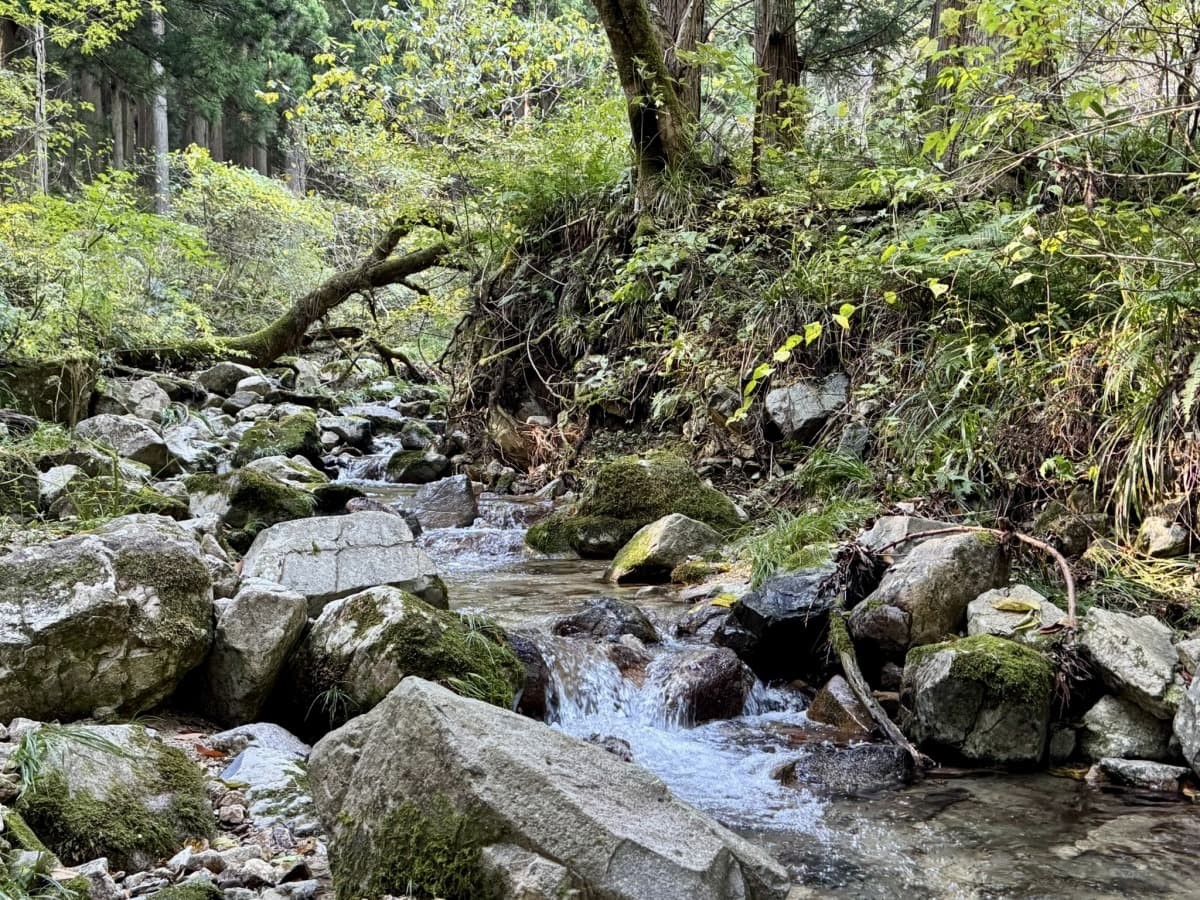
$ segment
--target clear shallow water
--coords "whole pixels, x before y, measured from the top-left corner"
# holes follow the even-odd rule
[[[604,562],[536,559],[525,550],[521,537],[528,510],[506,501],[484,501],[480,526],[429,532],[421,541],[447,578],[453,608],[486,613],[505,627],[543,634],[538,640],[551,658],[560,699],[558,727],[581,738],[616,737],[628,743],[636,762],[660,776],[675,793],[767,849],[792,872],[804,897],[1058,898],[1199,897],[1200,812],[1189,803],[1135,792],[1099,790],[1062,776],[976,774],[960,777],[932,776],[910,787],[860,799],[831,798],[779,784],[769,774],[807,742],[826,737],[783,692],[757,689],[745,716],[686,729],[665,715],[653,673],[667,655],[687,648],[669,639],[657,650],[641,687],[623,678],[601,648],[543,635],[553,619],[574,611],[588,597],[619,596],[639,604],[667,635],[667,625],[685,609],[668,589],[617,588],[601,582]]]

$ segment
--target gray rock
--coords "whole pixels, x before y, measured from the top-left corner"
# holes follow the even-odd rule
[[[138,417],[156,423],[161,423],[163,412],[171,406],[171,398],[152,378],[142,378],[130,383],[128,395],[130,406],[128,411]]]
[[[807,440],[813,436],[832,414],[839,410],[846,404],[849,394],[849,379],[844,373],[834,373],[819,381],[804,381],[769,391],[765,401],[767,417],[784,439]]]
[[[686,727],[717,719],[728,719],[741,715],[757,680],[751,670],[728,648],[702,648],[687,650],[660,658],[663,667],[656,667],[655,679],[661,693],[665,713],[672,722]]]
[[[433,430],[426,424],[411,418],[402,427],[399,432],[401,446],[406,450],[417,450],[424,451],[431,448],[437,437]]]
[[[256,459],[246,464],[245,469],[261,473],[283,484],[310,491],[317,487],[329,484],[330,478],[311,464],[308,460],[301,456],[290,457],[278,455]]]
[[[239,382],[246,378],[260,374],[258,371],[247,366],[226,361],[218,363],[197,376],[197,382],[211,393],[227,397],[236,391]]]
[[[404,509],[416,515],[424,530],[432,529],[471,526],[479,515],[478,503],[470,479],[467,475],[456,475],[420,486],[412,497],[403,501]]]
[[[1084,618],[1080,644],[1109,689],[1129,699],[1159,718],[1168,719],[1173,718],[1183,692],[1174,679],[1178,661],[1178,654],[1172,643],[1172,634],[1169,628],[1153,616],[1132,617],[1122,613],[1091,607]]]
[[[243,578],[264,578],[304,594],[310,601],[310,615],[315,615],[331,600],[377,585],[390,585],[417,594],[427,601],[445,607],[444,591],[434,565],[425,552],[415,546],[411,531],[401,517],[379,512],[360,512],[342,516],[308,518],[277,524],[259,534],[243,560]]]
[[[48,719],[82,717],[103,706],[130,713],[147,709],[170,694],[187,671],[201,662],[211,641],[212,583],[197,541],[171,520],[155,516],[131,516],[114,520],[96,531],[14,551],[0,558],[0,720],[19,715]]]
[[[235,387],[235,393],[247,392],[256,394],[263,397],[272,392],[276,387],[275,383],[269,378],[263,375],[257,374],[253,374],[239,380]]]
[[[1195,678],[1180,700],[1179,707],[1173,722],[1173,732],[1180,745],[1181,755],[1194,772],[1200,775],[1200,678]]]
[[[305,760],[311,751],[311,747],[280,726],[273,723],[260,722],[243,725],[209,736],[206,743],[211,747],[236,755],[251,745],[291,754]]]
[[[1137,549],[1149,556],[1157,558],[1171,558],[1187,554],[1190,542],[1190,530],[1172,518],[1164,516],[1152,515],[1147,517],[1141,522],[1136,541]]]
[[[1188,673],[1195,675],[1200,667],[1200,638],[1189,638],[1179,642],[1176,646],[1176,650],[1181,668]]]
[[[790,679],[804,677],[810,680],[819,680],[829,667],[828,634],[828,614],[837,598],[831,579],[836,572],[831,564],[795,574],[771,578],[758,589],[742,597],[717,631],[714,641],[733,650],[764,679]]]
[[[79,466],[67,464],[53,467],[39,475],[39,504],[44,511],[50,509],[64,494],[70,487],[79,485],[89,477]]]
[[[672,629],[675,637],[693,637],[708,642],[713,642],[718,631],[730,615],[730,607],[709,602],[700,602],[693,606],[676,621]]]
[[[724,542],[721,535],[714,529],[704,523],[680,514],[670,514],[643,527],[619,550],[612,564],[605,574],[605,580],[615,583],[635,582],[648,583],[669,581],[673,568],[691,558],[716,549]]]
[[[367,420],[376,432],[394,432],[399,430],[409,421],[409,417],[383,404],[366,404],[341,407],[338,412],[342,415]]]
[[[771,776],[787,786],[804,786],[808,789],[841,796],[862,796],[900,787],[912,781],[914,777],[913,761],[903,749],[890,744],[861,743],[841,748],[828,741],[810,746],[803,754],[776,767]]]
[[[318,424],[322,431],[333,433],[336,437],[338,442],[365,451],[371,443],[371,424],[369,420],[363,417],[353,416],[330,416],[318,420]]]
[[[1006,585],[1008,578],[1007,558],[999,541],[989,534],[967,533],[959,535],[932,538],[919,544],[887,571],[876,590],[854,607],[849,619],[850,631],[856,641],[869,646],[889,658],[898,659],[910,648],[939,641],[958,632],[963,623],[968,604],[982,593]]]
[[[1024,765],[1040,763],[1046,750],[1052,691],[1052,667],[1041,654],[1030,648],[988,634],[916,649],[908,654],[901,690],[901,726],[912,741],[931,752],[947,752],[954,757],[981,764]]]
[[[287,690],[296,720],[303,723],[306,733],[322,733],[340,725],[351,715],[363,713],[375,706],[408,674],[442,682],[469,681],[494,701],[510,707],[525,678],[525,668],[504,644],[501,634],[487,628],[471,631],[458,615],[434,608],[410,594],[392,587],[373,588],[327,604],[299,648],[290,658]]]
[[[76,866],[74,871],[89,881],[88,894],[88,900],[123,900],[124,894],[113,879],[110,873],[107,859],[102,857]]]
[[[1082,555],[1096,537],[1107,533],[1108,523],[1106,514],[1094,510],[1075,508],[1057,501],[1051,501],[1038,516],[1033,526],[1034,536],[1047,540],[1068,556]]]
[[[1190,773],[1187,768],[1145,760],[1134,760],[1115,758],[1103,758],[1097,763],[1100,770],[1114,782],[1142,789],[1175,793],[1180,792],[1182,780]]]
[[[191,472],[212,468],[223,449],[217,427],[198,416],[189,416],[185,421],[163,427],[163,439],[171,455],[177,460],[184,471]]]
[[[308,768],[316,804],[330,835],[334,882],[347,897],[406,893],[406,871],[388,834],[436,829],[468,848],[512,843],[571,870],[585,895],[624,900],[769,900],[786,897],[789,881],[786,872],[765,853],[673,797],[659,779],[595,747],[516,714],[463,697],[421,679],[406,678],[377,708],[323,739],[315,748]],[[487,884],[485,872],[467,872],[479,887]],[[432,884],[413,884],[417,890],[434,890]]]
[[[213,823],[200,769],[180,750],[165,746],[140,725],[106,725],[102,726],[76,726],[68,733],[48,725],[40,728],[44,744],[37,785],[25,793],[16,807],[34,831],[44,837],[53,851],[69,865],[104,857],[119,869],[134,870],[147,869],[157,860],[172,854],[187,841],[211,837]],[[104,808],[117,804],[115,815]]]
[[[308,621],[308,603],[304,596],[268,582],[248,580],[232,600],[222,604],[217,612],[215,639],[203,673],[204,692],[202,705],[210,717],[228,724],[252,722],[257,719],[283,667],[285,660],[297,643]]]
[[[511,844],[497,844],[484,847],[480,853],[480,868],[486,882],[500,900],[556,900],[581,896],[576,881],[566,867]]]
[[[294,834],[312,833],[318,821],[308,788],[302,761],[293,753],[252,744],[234,758],[219,776],[224,783],[234,786],[245,796],[248,806],[242,808],[243,819],[247,814],[257,828],[267,830],[278,824],[286,825]],[[232,857],[223,853],[226,858],[226,868],[235,869],[243,865],[248,856]],[[241,804],[231,804],[226,808],[233,809]],[[261,850],[253,848],[260,858]]]
[[[92,417],[79,422],[76,427],[76,435],[82,439],[111,450],[119,456],[149,466],[153,472],[160,474],[173,474],[179,471],[178,463],[170,453],[160,434],[145,421],[136,417],[105,414]]]
[[[424,451],[399,450],[390,457],[386,466],[386,480],[394,483],[409,484],[426,484],[442,478],[449,469],[449,460],[443,455],[432,450]]]
[[[622,635],[631,635],[646,643],[658,642],[658,636],[653,624],[641,609],[630,603],[611,597],[585,600],[579,612],[559,619],[552,627],[552,633],[560,636],[616,639]]]
[[[885,516],[877,519],[873,526],[858,538],[858,542],[874,553],[884,551],[889,558],[898,559],[929,538],[919,538],[914,536],[955,527],[954,523],[914,516]]]
[[[1039,634],[1038,628],[1055,624],[1067,618],[1064,612],[1037,592],[1027,586],[1019,584],[986,592],[970,602],[967,612],[967,635],[989,634],[1034,646],[1044,645],[1053,638],[1049,635]],[[1033,613],[1022,611],[1008,611],[995,608],[995,603],[1004,601],[1028,603],[1034,608]]]
[[[1108,757],[1159,760],[1170,759],[1171,724],[1155,717],[1133,702],[1119,697],[1104,696],[1083,716],[1079,750],[1086,759],[1097,760]]]
[[[843,732],[865,736],[869,734],[874,725],[870,713],[853,692],[848,682],[840,675],[834,675],[816,694],[806,712],[810,721],[831,725]]]

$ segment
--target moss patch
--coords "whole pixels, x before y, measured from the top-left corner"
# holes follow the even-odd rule
[[[711,562],[703,560],[690,560],[679,564],[671,571],[671,579],[672,583],[684,585],[699,583],[712,576],[728,572],[730,568],[729,564],[718,562]]]
[[[320,463],[321,449],[315,411],[306,411],[285,416],[276,421],[264,420],[256,423],[243,434],[234,457],[235,466],[243,466],[254,460],[271,456],[302,456],[315,463]]]
[[[152,896],[158,900],[222,900],[224,892],[211,883],[201,882],[196,882],[189,884],[173,886],[157,892]]]
[[[229,502],[229,508],[223,516],[223,522],[232,532],[229,538],[231,545],[240,552],[245,552],[259,532],[275,524],[311,516],[317,510],[317,500],[313,493],[281,482],[264,473],[248,469],[243,469],[222,475],[203,474],[190,477],[185,483],[189,493],[225,495]]]
[[[457,813],[445,798],[440,797],[420,805],[406,803],[391,811],[379,825],[369,831],[357,827],[349,836],[334,841],[331,850],[331,866],[337,900],[356,900],[363,897],[406,896],[452,900],[483,900],[497,896],[494,886],[490,885],[480,864],[480,852],[490,841],[476,819]]]
[[[1034,649],[993,635],[977,635],[957,640],[914,648],[907,653],[906,666],[918,666],[938,652],[948,650],[954,654],[950,669],[952,677],[984,685],[989,696],[996,699],[1037,704],[1045,701],[1052,687],[1053,673],[1051,665],[1041,653]]]
[[[120,479],[107,476],[101,476],[72,483],[64,493],[65,501],[83,521],[92,521],[132,514],[151,514],[162,515],[178,520],[190,518],[187,504],[144,485],[130,485]]]
[[[85,790],[73,790],[62,771],[50,771],[22,796],[16,808],[48,846],[68,865],[76,865],[106,855],[115,869],[135,868],[147,858],[158,859],[174,853],[186,840],[212,837],[214,830],[212,811],[205,795],[201,771],[181,751],[161,744],[142,732],[137,749],[153,760],[144,770],[149,777],[138,785],[114,784],[107,797],[99,798]],[[146,800],[157,797],[169,797],[166,808],[147,809]]]

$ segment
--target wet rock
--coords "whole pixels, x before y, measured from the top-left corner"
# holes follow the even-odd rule
[[[377,512],[360,512],[342,516],[309,518],[275,525],[259,534],[243,560],[243,577],[266,579],[308,596],[311,616],[318,614],[326,602],[369,587],[389,585],[417,594],[427,602],[446,607],[444,588],[429,557],[414,544],[412,533],[401,517]]]
[[[212,582],[197,542],[170,519],[152,516],[131,516],[115,520],[92,532],[18,550],[0,557],[0,721],[18,715],[47,719],[75,720],[102,706],[133,713],[149,708],[172,692],[186,672],[201,662],[211,641]]]
[[[1085,758],[1095,760],[1110,757],[1162,760],[1170,758],[1169,744],[1171,735],[1171,724],[1155,717],[1131,701],[1113,696],[1104,696],[1083,717],[1080,735],[1080,751]]]
[[[958,535],[932,538],[919,544],[887,571],[876,590],[853,608],[849,620],[850,631],[856,642],[894,660],[904,656],[909,648],[931,643],[957,633],[964,621],[968,603],[986,591],[1004,586],[1008,577],[1007,559],[999,541],[989,534],[969,533]]]
[[[509,708],[525,679],[525,670],[493,625],[472,628],[455,614],[435,609],[412,595],[394,588],[373,588],[329,604],[313,624],[311,630],[289,662],[289,679],[284,692],[291,696],[294,713],[305,723],[305,733],[322,732],[341,725],[350,715],[365,713],[381,701],[407,675],[415,675],[470,690],[472,694]]]
[[[1168,719],[1174,716],[1183,692],[1174,680],[1179,657],[1172,643],[1171,629],[1152,616],[1132,617],[1121,613],[1092,607],[1084,617],[1080,642],[1082,648],[1109,689],[1129,699],[1159,718]]]
[[[636,582],[641,583],[668,582],[674,569],[691,558],[716,549],[724,542],[721,535],[708,525],[680,514],[671,514],[644,526],[618,552],[612,564],[605,574],[605,580],[614,583]]]
[[[267,830],[276,825],[284,825],[295,835],[313,834],[319,828],[301,758],[284,750],[274,749],[252,744],[236,756],[220,774],[221,781],[239,786],[239,791],[232,791],[218,802],[218,815],[224,825],[236,828],[249,821],[257,828]],[[226,869],[237,871],[249,858],[261,858],[262,852],[258,847],[250,846],[223,853]]]
[[[702,602],[695,605],[680,617],[674,625],[673,632],[676,637],[694,637],[702,640],[713,641],[717,632],[732,612],[729,607],[711,602]]]
[[[259,420],[242,434],[234,458],[234,466],[243,466],[257,459],[279,456],[288,457],[301,456],[315,464],[320,464],[322,452],[315,413],[309,409],[282,416],[273,420]]]
[[[1113,782],[1146,790],[1178,793],[1181,789],[1183,779],[1190,773],[1187,768],[1145,760],[1135,760],[1115,758],[1102,758],[1097,764],[1098,769]]]
[[[899,787],[912,781],[914,777],[913,763],[908,754],[900,748],[890,744],[862,743],[842,748],[828,741],[813,746],[802,755],[780,765],[772,772],[772,776],[788,787],[801,785],[828,793],[846,796],[861,796]]]
[[[1200,774],[1200,678],[1193,680],[1187,691],[1180,700],[1178,711],[1173,722],[1173,732],[1179,743],[1182,756],[1195,773]]]
[[[763,852],[675,798],[657,778],[590,745],[508,711],[467,699],[421,679],[407,678],[374,710],[330,735],[314,748],[309,770],[317,806],[330,834],[334,884],[349,897],[406,893],[412,872],[428,880],[410,887],[437,895],[443,869],[414,868],[405,846],[419,849],[423,841],[400,843],[399,834],[449,835],[459,858],[471,860],[472,851],[494,844],[514,844],[570,869],[587,895],[664,900],[782,899],[788,891],[788,874]],[[469,897],[483,893],[489,876],[470,860],[455,872],[459,892]]]
[[[981,764],[1036,764],[1043,759],[1047,743],[1052,687],[1052,668],[1040,652],[987,634],[915,649],[908,654],[901,691],[901,724],[907,736],[922,748]]]
[[[819,381],[801,381],[788,386],[774,389],[767,393],[765,404],[767,418],[784,440],[806,441],[811,439],[832,414],[838,411],[846,404],[849,394],[849,377],[843,373],[834,373]]]
[[[226,361],[218,363],[197,375],[197,382],[209,392],[227,397],[237,390],[238,383],[247,378],[259,375],[258,371],[247,366]]]
[[[1072,727],[1062,724],[1051,726],[1048,748],[1048,761],[1053,764],[1060,764],[1069,760],[1074,756],[1077,744],[1077,737],[1076,730]]]
[[[398,435],[403,449],[411,451],[425,451],[430,449],[437,439],[436,433],[426,424],[411,418],[401,428]]]
[[[297,643],[308,621],[308,604],[304,596],[268,582],[247,580],[233,599],[218,606],[214,644],[203,671],[203,706],[210,718],[229,724],[252,722],[258,717],[283,667],[285,660]]]
[[[432,529],[471,526],[479,515],[478,503],[470,479],[467,475],[456,475],[421,486],[412,497],[404,501],[406,511],[415,514],[424,529]]]
[[[893,662],[887,662],[881,667],[878,680],[878,685],[881,690],[890,691],[899,691],[902,683],[903,675],[903,667]]]
[[[119,456],[149,466],[153,472],[160,474],[173,474],[179,471],[179,464],[170,453],[160,434],[146,422],[133,416],[96,415],[77,424],[75,432],[78,437],[110,450]]]
[[[728,648],[704,648],[671,654],[664,661],[670,665],[666,672],[658,675],[665,712],[671,720],[687,726],[718,719],[728,719],[741,715],[756,683],[754,673]]]
[[[371,441],[371,424],[369,420],[363,417],[355,416],[332,416],[320,419],[318,423],[322,431],[333,433],[336,437],[338,442],[364,451],[369,448]]]
[[[626,634],[631,635],[646,643],[658,642],[658,635],[652,623],[642,610],[630,603],[610,597],[585,600],[581,611],[558,620],[552,627],[552,634],[567,637],[586,637],[602,639],[613,639]]]
[[[526,635],[510,632],[507,636],[509,645],[525,670],[524,682],[517,701],[516,710],[522,714],[540,721],[546,721],[554,708],[555,702],[549,665],[536,642]]]
[[[17,809],[37,835],[69,866],[105,856],[117,869],[147,869],[155,860],[172,855],[185,841],[208,838],[213,830],[211,809],[204,793],[201,771],[182,751],[163,745],[140,725],[78,726],[70,733],[45,726],[39,730],[47,749],[43,752],[37,783],[18,802]]]
[[[831,564],[795,574],[772,578],[740,600],[716,634],[714,641],[733,650],[764,679],[792,679],[800,677],[816,681],[828,668],[830,657],[828,645],[828,614],[837,598],[830,581],[835,571]]]
[[[1052,637],[1038,633],[1039,628],[1056,624],[1066,618],[1066,614],[1043,596],[1025,585],[1014,585],[986,592],[970,602],[967,611],[967,631],[969,635],[988,634],[1033,646],[1045,645]],[[1028,604],[1033,611],[996,609],[997,602],[1003,605]]]
[[[409,421],[409,417],[402,413],[383,404],[365,404],[341,407],[338,412],[343,416],[348,416],[367,420],[375,432],[391,433],[399,430]]]
[[[443,455],[433,450],[399,450],[392,454],[386,465],[386,480],[393,483],[410,484],[425,484],[436,481],[445,475],[449,468],[449,460]]]
[[[844,732],[865,735],[869,734],[873,726],[871,715],[864,705],[858,700],[850,686],[841,675],[834,675],[815,695],[807,711],[808,718],[812,721],[830,725]]]

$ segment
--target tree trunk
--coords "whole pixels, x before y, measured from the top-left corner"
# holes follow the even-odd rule
[[[165,348],[136,348],[119,351],[113,355],[119,364],[148,367],[164,363],[179,365],[214,358],[230,359],[261,367],[297,350],[312,326],[351,296],[385,286],[405,282],[409,277],[439,264],[450,251],[450,245],[444,241],[398,256],[391,255],[397,244],[410,230],[409,226],[396,225],[392,227],[361,263],[352,269],[336,274],[313,290],[296,300],[289,310],[263,329],[249,334],[225,339],[197,341]]]
[[[44,24],[39,20],[32,26],[32,37],[35,62],[35,109],[34,114],[35,178],[37,192],[44,194],[49,192],[49,165],[46,70],[46,37]]]
[[[695,52],[703,34],[706,9],[704,0],[656,0],[655,10],[664,50],[664,58],[668,71],[675,80],[681,104],[694,121],[698,121],[701,113],[701,70],[699,66],[680,59],[679,54],[687,55]]]
[[[114,79],[111,95],[111,128],[112,150],[112,167],[119,170],[126,168],[126,109],[127,105],[126,94],[120,81]]]
[[[154,207],[157,214],[164,215],[169,212],[170,203],[168,110],[164,68],[161,59],[163,41],[165,34],[165,19],[160,8],[152,8],[150,21],[151,29],[155,39],[155,51],[151,63],[151,72],[154,86],[152,134],[152,144],[154,156]]]
[[[0,70],[9,67],[10,59],[15,56],[20,45],[20,38],[19,29],[16,23],[10,19],[0,18]]]
[[[760,182],[761,156],[764,147],[778,144],[787,137],[778,126],[789,90],[800,85],[802,73],[797,44],[795,0],[755,0],[755,54],[756,66],[760,71],[757,91],[751,167],[751,182],[756,185]]]
[[[609,40],[618,74],[627,102],[639,202],[654,199],[660,178],[665,172],[680,167],[691,157],[692,139],[690,128],[693,122],[682,102],[666,63],[658,31],[652,21],[646,0],[593,0]]]

